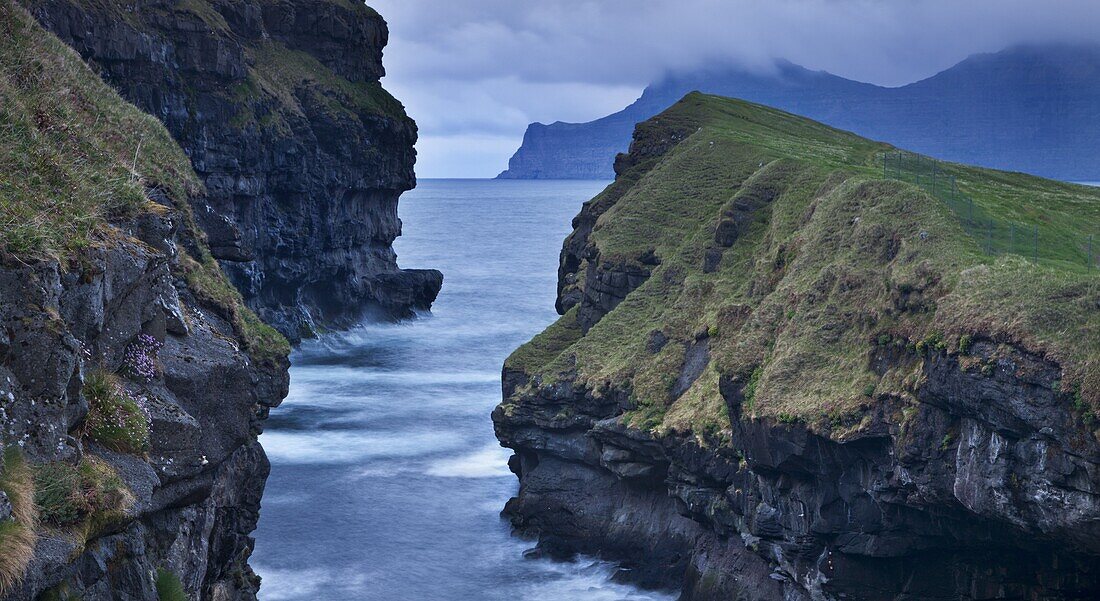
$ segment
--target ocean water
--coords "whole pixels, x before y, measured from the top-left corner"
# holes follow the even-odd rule
[[[500,370],[505,356],[556,318],[553,308],[558,251],[582,202],[598,193],[606,182],[548,181],[426,180],[400,200],[405,233],[395,245],[403,267],[436,267],[445,273],[444,287],[431,315],[401,324],[374,324],[304,344],[292,357],[290,395],[274,412],[261,439],[273,465],[263,502],[253,565],[262,578],[261,600],[496,601],[671,601],[671,596],[612,582],[613,566],[588,558],[566,563],[522,558],[533,542],[514,538],[499,512],[518,484],[505,465],[510,452],[497,446],[489,415],[500,399]]]

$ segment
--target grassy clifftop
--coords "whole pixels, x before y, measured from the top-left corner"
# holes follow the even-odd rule
[[[0,2],[0,250],[13,255],[63,255],[80,249],[105,233],[105,224],[146,208],[145,187],[159,187],[177,204],[201,188],[186,156],[156,119],[128,105],[57,38],[43,31],[23,9],[6,0]]]
[[[720,384],[740,395],[747,415],[805,424],[838,437],[857,428],[877,400],[914,396],[922,378],[919,362],[899,362],[884,371],[875,367],[874,357],[892,349],[965,354],[976,340],[1016,344],[1059,363],[1065,374],[1058,386],[1088,420],[1100,409],[1100,272],[1085,270],[1082,248],[1056,243],[1051,258],[1035,261],[1017,255],[987,256],[951,209],[916,185],[883,179],[879,154],[893,148],[767,107],[695,93],[638,128],[630,156],[620,158],[618,180],[588,204],[576,224],[595,217],[591,233],[576,231],[566,247],[582,235],[586,250],[564,268],[562,288],[585,299],[507,360],[506,368],[532,375],[528,387],[541,387],[567,377],[596,392],[612,388],[630,391],[632,424],[657,431],[720,432],[729,422]],[[946,163],[944,167],[985,216],[1036,226],[1043,241],[1080,240],[1100,230],[1100,190],[1016,174]],[[591,286],[626,272],[649,275],[592,326],[582,315],[596,295]]]
[[[175,212],[188,246],[176,267],[197,296],[217,308],[235,326],[252,355],[259,360],[279,360],[290,350],[284,339],[247,309],[206,248],[203,236],[192,220],[189,198],[205,193],[187,157],[160,122],[129,104],[94,74],[76,53],[38,25],[25,10],[9,0],[0,0],[0,260],[24,262],[52,258],[66,265],[88,246],[106,244],[126,233],[126,224],[141,212]],[[153,201],[151,191],[171,206]]]

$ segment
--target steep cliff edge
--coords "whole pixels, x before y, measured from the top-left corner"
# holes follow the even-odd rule
[[[252,309],[293,341],[318,329],[346,327],[367,314],[399,318],[431,306],[443,277],[435,270],[400,270],[391,245],[402,229],[397,214],[398,195],[414,186],[416,126],[399,103],[381,87],[382,53],[388,34],[384,20],[364,4],[342,0],[156,1],[131,4],[113,1],[29,0],[23,2],[44,25],[77,50],[123,97],[161,120],[190,157],[208,192],[195,217],[209,238],[210,248]]]
[[[1018,255],[985,256],[951,209],[914,184],[883,179],[877,155],[890,147],[759,105],[693,93],[636,129],[630,151],[616,160],[617,181],[583,207],[563,248],[559,273],[558,321],[508,358],[503,370],[503,402],[492,414],[500,443],[516,451],[510,463],[521,485],[505,512],[519,531],[537,536],[546,554],[596,553],[623,563],[622,575],[647,585],[680,589],[685,600],[752,599],[1084,599],[1100,595],[1100,421],[1100,276],[1084,268],[1083,247],[1057,246],[1058,260],[1030,261]],[[1054,245],[1090,232],[1100,216],[1100,191],[1031,177],[949,164],[943,166],[986,216],[1027,221]]]
[[[287,342],[257,319],[221,272],[192,216],[191,205],[201,205],[206,191],[181,150],[158,121],[126,103],[57,38],[44,31],[26,11],[9,0],[0,0],[0,458],[0,599],[158,600],[181,590],[192,599],[255,599],[258,580],[247,564],[269,463],[256,439],[267,412],[287,394]]]

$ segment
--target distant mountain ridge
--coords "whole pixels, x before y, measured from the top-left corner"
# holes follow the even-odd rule
[[[931,77],[894,89],[855,81],[821,71],[813,71],[786,61],[778,61],[773,72],[761,73],[738,69],[708,70],[674,75],[647,87],[639,99],[618,113],[587,123],[532,124],[527,128],[522,144],[499,179],[557,179],[612,178],[614,156],[627,150],[634,124],[654,116],[693,90],[766,104],[869,137],[948,160],[1029,173],[1062,180],[1100,180],[1100,147],[1094,134],[1100,131],[1100,45],[1028,45],[1013,47],[993,54],[976,54]]]

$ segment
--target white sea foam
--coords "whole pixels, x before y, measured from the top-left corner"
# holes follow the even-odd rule
[[[555,577],[531,584],[523,598],[527,601],[561,601],[567,599],[584,599],[584,601],[673,601],[677,596],[665,592],[657,591],[643,591],[629,585],[615,583],[610,580],[614,568],[607,563],[589,559],[579,559],[573,562],[563,563],[544,562],[546,571],[555,572]]]
[[[427,471],[430,476],[465,478],[490,478],[511,476],[507,466],[507,462],[510,452],[498,445],[493,445],[477,452],[459,457],[437,461],[430,465]]]
[[[317,355],[334,356],[360,352],[365,348],[399,348],[403,346],[412,346],[418,349],[437,347],[453,347],[456,341],[468,341],[472,338],[498,338],[502,336],[514,335],[517,330],[522,330],[524,324],[506,321],[489,322],[470,319],[471,315],[448,311],[445,306],[436,305],[441,313],[434,315],[426,314],[415,320],[396,323],[366,323],[352,330],[329,334],[317,339],[303,342],[300,348],[301,356]],[[457,284],[448,284],[444,293],[449,295],[465,291]]]
[[[494,383],[499,381],[501,374],[497,371],[457,370],[439,371],[399,370],[369,370],[358,367],[340,366],[303,366],[294,371],[294,385],[329,385],[333,382],[339,382],[341,386],[360,383],[408,385],[422,386],[427,385],[444,385]]]
[[[319,568],[307,569],[277,569],[260,565],[254,565],[255,572],[262,574],[263,583],[258,596],[262,601],[279,601],[303,599],[322,599],[339,592],[352,592],[362,588],[369,578],[367,574],[345,570],[335,570]]]
[[[373,459],[422,456],[449,450],[458,450],[464,446],[464,439],[457,434],[438,430],[421,431],[369,432],[356,431],[318,432],[269,431],[261,436],[261,443],[272,460],[285,464],[330,464],[349,463]]]
[[[377,420],[392,416],[407,416],[416,418],[417,414],[432,413],[438,415],[488,414],[499,401],[499,387],[495,383],[489,388],[472,389],[450,386],[436,386],[385,388],[367,385],[315,386],[296,383],[280,408],[283,412],[290,413],[302,409],[319,409],[325,412],[320,414],[326,418],[338,419],[342,416],[357,415],[368,420]]]
[[[354,479],[390,478],[411,471],[406,467],[389,463],[383,466],[372,463],[360,468],[356,468],[349,472],[349,478]]]

